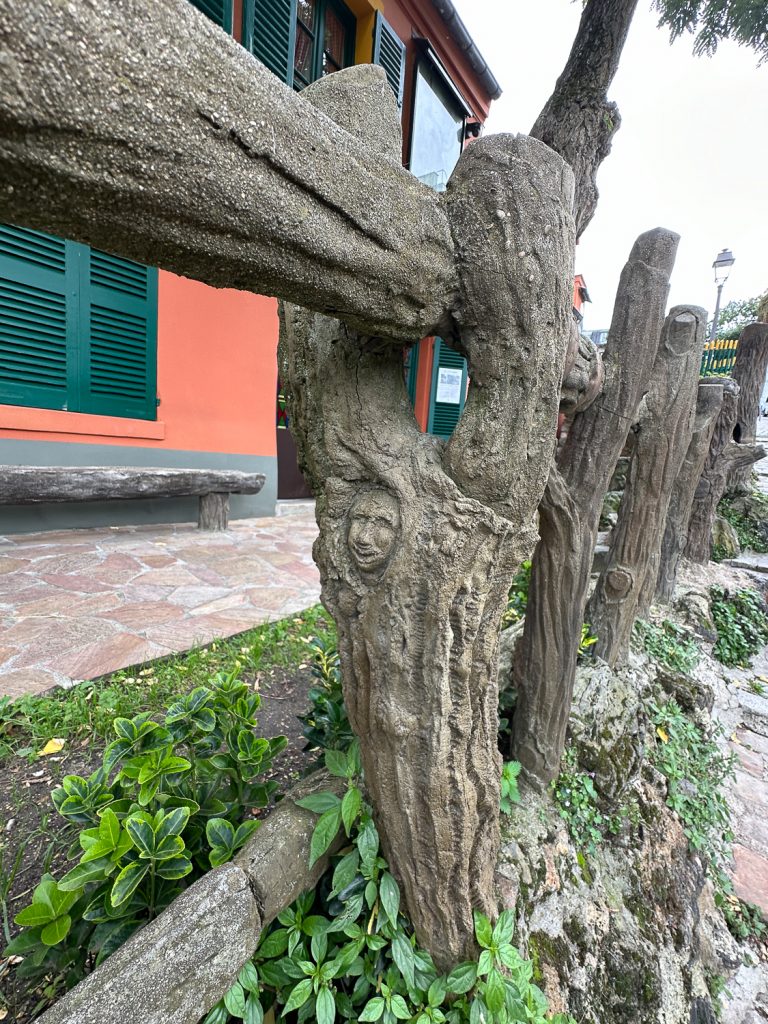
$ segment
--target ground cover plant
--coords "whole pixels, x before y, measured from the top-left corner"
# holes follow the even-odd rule
[[[755,491],[750,496],[724,497],[718,505],[718,514],[732,525],[737,535],[741,549],[748,549],[760,553],[768,552],[768,495]]]
[[[634,625],[634,638],[637,644],[651,657],[656,659],[676,671],[688,674],[697,666],[700,657],[698,648],[690,632],[666,619],[660,623],[653,623],[643,620],[637,620]]]
[[[712,587],[710,591],[712,617],[717,630],[718,637],[713,650],[714,656],[723,664],[730,667],[749,667],[753,656],[768,642],[768,617],[764,600],[756,591],[749,589],[730,591],[721,587]]]

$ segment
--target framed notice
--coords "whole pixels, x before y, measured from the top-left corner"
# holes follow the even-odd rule
[[[435,401],[439,403],[454,404],[460,404],[462,399],[461,390],[463,374],[462,370],[453,368],[441,367],[438,370],[438,376]]]

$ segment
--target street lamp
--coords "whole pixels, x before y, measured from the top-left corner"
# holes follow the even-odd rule
[[[717,294],[716,305],[712,322],[712,326],[709,341],[715,341],[720,309],[722,290],[725,283],[729,276],[730,268],[734,265],[735,260],[731,251],[727,249],[723,249],[718,254],[712,265],[715,273],[715,282],[717,286]]]

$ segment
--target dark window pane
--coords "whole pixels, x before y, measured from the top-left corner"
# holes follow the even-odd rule
[[[295,72],[306,82],[312,81],[312,58],[313,40],[310,34],[305,31],[301,25],[297,25],[295,57]]]
[[[297,10],[299,21],[311,30],[314,30],[315,24],[315,16],[316,0],[297,0]]]
[[[347,33],[344,26],[334,11],[329,6],[326,10],[324,48],[328,57],[334,66],[331,70],[338,70],[344,63],[345,46]]]
[[[328,75],[340,70],[340,66],[338,65],[324,52],[323,55],[323,61],[322,76]]]

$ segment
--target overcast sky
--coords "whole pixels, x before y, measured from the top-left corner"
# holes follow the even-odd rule
[[[716,291],[711,265],[720,248],[731,248],[736,260],[723,294],[723,302],[754,296],[768,290],[768,65],[758,68],[754,52],[726,42],[713,58],[693,58],[691,36],[670,45],[668,31],[656,28],[657,16],[650,11],[650,0],[640,1],[610,97],[619,104],[623,122],[597,178],[601,196],[596,213],[576,251],[576,271],[584,274],[592,301],[585,309],[585,329],[608,327],[620,270],[638,233],[656,226],[670,227],[682,236],[671,286],[670,303],[693,303],[713,311]],[[492,106],[487,131],[527,132],[550,93],[566,59],[578,25],[582,4],[561,0],[454,0],[454,4],[505,93]]]

